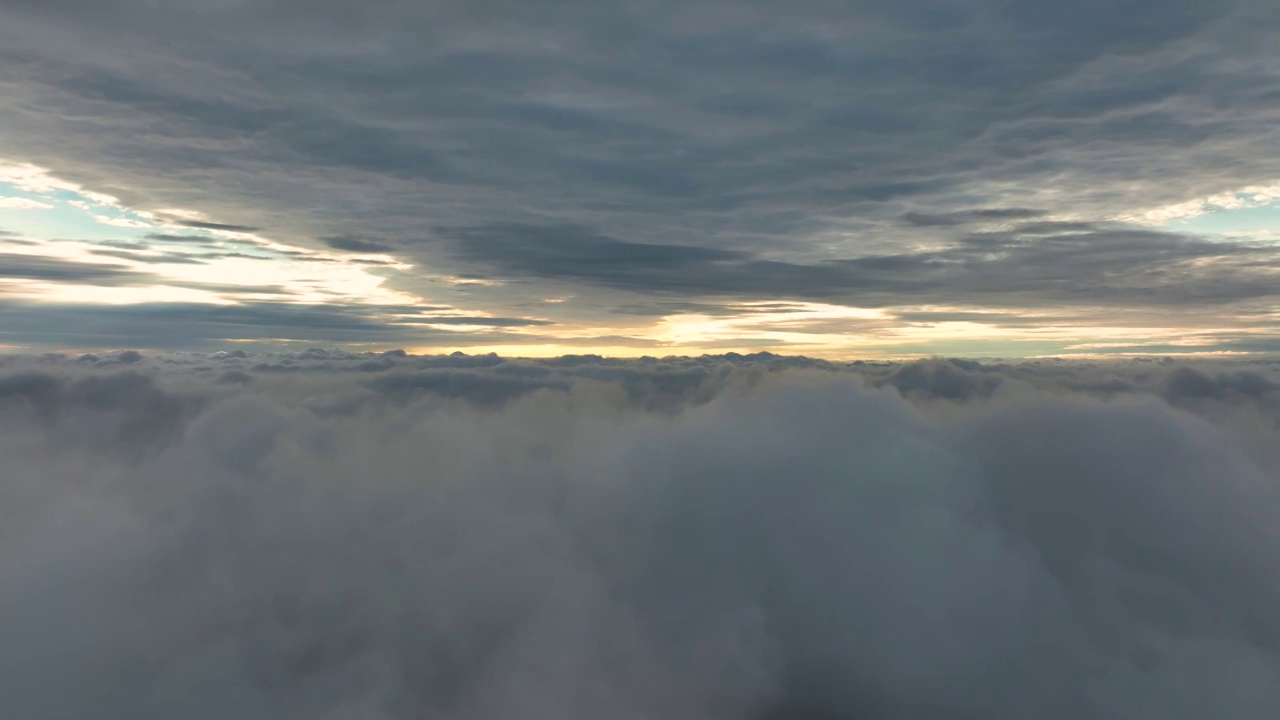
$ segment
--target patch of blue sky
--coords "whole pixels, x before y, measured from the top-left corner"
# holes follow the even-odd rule
[[[0,198],[19,198],[43,202],[48,202],[54,194],[39,193],[24,190],[10,184],[0,183]]]
[[[1216,210],[1191,217],[1169,221],[1166,225],[1172,230],[1201,234],[1231,235],[1236,234],[1274,234],[1280,236],[1280,202],[1256,206]]]
[[[79,193],[68,190],[59,190],[43,193],[27,191],[8,184],[0,184],[0,197],[13,197],[27,199],[48,204],[52,208],[42,209],[0,208],[0,227],[33,239],[53,240],[57,239],[95,241],[106,240],[129,240],[139,238],[155,229],[150,227],[127,227],[104,223],[99,218],[129,222],[146,222],[144,218],[129,210],[96,203]]]

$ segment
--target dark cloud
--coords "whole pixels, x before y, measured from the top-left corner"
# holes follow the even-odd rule
[[[390,246],[370,240],[352,237],[339,236],[337,237],[326,237],[321,240],[330,248],[357,253],[385,253],[393,251]]]
[[[107,287],[165,285],[239,296],[252,295],[289,295],[293,292],[282,286],[260,286],[227,283],[173,280],[154,273],[123,266],[62,259],[56,257],[30,254],[0,253],[0,278],[7,278],[69,284],[94,285]],[[266,260],[270,258],[230,253],[191,254],[178,252],[157,252],[148,244],[120,241],[101,241],[109,247],[89,249],[93,255],[123,259],[138,263],[161,264],[206,264],[208,260],[233,256]],[[31,327],[40,327],[39,332],[54,334],[65,332],[65,337],[73,337],[77,330],[71,327],[61,328],[56,324],[68,318],[60,313],[68,306],[36,304],[21,305],[30,316]],[[100,311],[109,314],[114,311],[111,307],[86,308],[89,313]],[[193,305],[192,308],[204,307],[212,316],[218,313],[218,307]],[[44,325],[36,316],[46,312]],[[0,307],[0,314],[7,312],[8,307]],[[279,312],[288,313],[290,309],[286,306]]]
[[[905,365],[895,370],[886,380],[885,384],[892,386],[905,395],[952,400],[962,400],[991,395],[1004,379],[999,374],[976,372],[981,370],[981,365],[969,361],[952,359],[923,361]]]
[[[919,227],[947,227],[984,222],[1004,222],[1030,219],[1047,215],[1047,211],[1022,208],[988,208],[942,214],[933,214],[918,212],[909,212],[902,215],[902,220],[911,225]]]
[[[0,358],[0,523],[9,541],[0,546],[0,611],[11,624],[0,654],[0,708],[14,717],[378,718],[611,717],[746,720],[781,718],[1053,718],[1123,720],[1272,717],[1280,707],[1280,593],[1272,579],[1280,556],[1280,439],[1267,398],[1280,364],[1257,362],[980,363],[937,359],[907,365],[810,363],[769,353],[624,361],[587,355],[541,360],[311,350],[284,353],[144,354],[127,368],[105,353],[93,364],[58,355]],[[1190,373],[1235,389],[1170,402],[1161,396]],[[1067,388],[1120,380],[1130,389],[1110,394]],[[980,393],[954,390],[979,378],[1000,378]],[[366,363],[390,365],[370,376]]]
[[[436,230],[455,257],[507,273],[560,280],[569,279],[621,290],[658,293],[749,298],[808,298],[877,306],[904,303],[966,303],[1026,307],[1060,304],[1142,306],[1223,304],[1276,295],[1273,268],[1279,258],[1272,245],[1217,242],[1171,233],[1085,223],[1034,221],[1005,230],[968,234],[958,244],[942,249],[867,256],[805,264],[766,259],[754,254],[703,247],[630,243],[577,227],[502,225]]]
[[[545,321],[511,318],[442,316],[411,307],[346,305],[312,305],[275,302],[243,302],[232,306],[189,303],[152,303],[118,306],[0,301],[0,337],[27,345],[46,347],[110,347],[129,346],[174,349],[216,346],[227,340],[245,340],[268,344],[324,337],[336,343],[412,343],[420,345],[456,344],[500,340],[499,329],[540,325]],[[280,293],[279,289],[244,286],[203,285],[202,289],[245,294]],[[457,332],[430,328],[425,326],[481,326],[495,329],[487,333]]]
[[[116,265],[81,262],[50,257],[22,254],[0,253],[0,278],[44,281],[53,282],[96,284],[106,286],[119,286],[152,284],[158,281],[157,276]]]
[[[186,227],[197,229],[226,231],[247,233],[256,232],[261,228],[248,226],[193,220],[177,220],[176,224]]]
[[[986,324],[1002,327],[1013,327],[1050,324],[1066,324],[1079,319],[1066,315],[1046,316],[1042,314],[1026,317],[1014,311],[978,310],[962,311],[903,311],[895,312],[895,318],[905,322],[932,324],[930,323],[961,322]]]
[[[0,415],[11,415],[16,412],[28,414],[49,437],[54,438],[68,451],[81,451],[135,457],[140,453],[156,450],[158,445],[173,440],[187,420],[199,410],[202,400],[197,395],[165,392],[157,386],[153,377],[135,372],[126,372],[70,378],[32,372],[7,376],[0,380]],[[109,366],[131,365],[142,361],[140,354],[132,351],[119,354]]]
[[[1195,398],[1229,399],[1233,396],[1255,399],[1271,394],[1280,395],[1280,385],[1258,372],[1247,371],[1232,373],[1222,373],[1215,376],[1192,368],[1180,368],[1168,377],[1164,393],[1173,400]]]
[[[122,240],[108,239],[110,240],[98,240],[97,244],[122,250],[135,251],[141,252],[150,250],[152,246],[145,242],[140,241]],[[76,240],[72,242],[82,242],[84,241]]]
[[[720,304],[676,301],[651,301],[649,302],[620,304],[610,308],[610,312],[621,315],[631,315],[653,317],[685,313],[692,313],[716,316],[724,316],[742,313],[740,309]],[[756,312],[766,312],[758,306],[753,306],[752,310]]]
[[[192,264],[206,264],[206,260],[199,256],[186,253],[174,252],[163,252],[159,253],[141,252],[121,249],[117,250],[107,249],[95,249],[89,251],[93,254],[105,257],[111,257],[145,263]]]
[[[13,242],[21,238],[21,234],[0,228],[0,239],[2,239],[8,243]]]
[[[270,229],[273,239],[358,252],[390,247],[417,267],[396,281],[418,291],[434,276],[484,260],[496,281],[542,278],[559,288],[594,289],[602,306],[632,303],[603,289],[679,292],[687,302],[760,290],[767,296],[910,304],[919,293],[973,305],[1012,295],[1036,305],[1035,281],[1049,287],[1039,304],[1097,289],[1104,302],[1174,303],[1176,298],[1261,298],[1260,273],[1229,271],[1180,281],[1186,266],[1128,261],[1126,282],[1096,277],[1079,255],[1109,256],[1116,232],[1078,232],[1072,258],[1051,278],[1038,263],[1064,250],[1009,249],[1009,258],[980,266],[975,251],[937,252],[984,228],[1066,216],[1091,222],[1274,180],[1277,80],[1269,65],[1278,31],[1273,3],[1262,0],[1093,1],[1062,8],[1037,0],[872,2],[616,3],[531,9],[512,4],[392,1],[375,10],[328,3],[154,3],[124,0],[107,13],[90,3],[9,2],[0,29],[6,98],[0,114],[1,141],[30,160],[141,209],[190,208],[205,214],[187,227],[217,230]],[[478,301],[508,308],[543,295],[547,282],[468,288]],[[470,246],[445,256],[430,236],[440,226]],[[494,239],[498,228],[523,228],[520,242]]]
[[[663,277],[677,277],[682,271],[702,269],[717,263],[746,260],[749,256],[745,253],[702,247],[626,242],[601,235],[587,228],[572,226],[542,226],[515,224],[460,228],[438,228],[436,234],[450,242],[454,253],[463,260],[494,266],[510,271],[546,277],[596,278],[608,283],[608,273],[653,275],[657,283]]]
[[[216,382],[220,384],[239,385],[243,385],[251,383],[255,381],[255,377],[241,370],[229,370],[219,375]]]

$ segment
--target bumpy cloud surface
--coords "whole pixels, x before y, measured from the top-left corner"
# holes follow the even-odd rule
[[[520,362],[489,356],[353,355],[320,351],[268,356],[221,354],[9,357],[0,361],[0,612],[0,716],[19,718],[761,718],[1280,718],[1280,451],[1280,367],[1263,363],[1186,366],[1158,362],[981,364],[961,361],[843,365],[766,355],[614,362],[591,356]]]

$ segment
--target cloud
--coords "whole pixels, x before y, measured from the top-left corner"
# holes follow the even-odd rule
[[[634,304],[634,292],[662,291],[694,304],[728,294],[898,306],[947,295],[952,306],[1058,303],[1096,289],[1105,308],[1124,302],[1169,306],[1183,297],[1228,305],[1270,296],[1261,268],[1275,259],[1255,246],[1247,269],[1225,245],[1219,267],[1196,279],[1190,257],[1211,249],[1196,236],[1148,236],[1157,257],[1146,264],[1132,257],[1111,277],[1081,258],[1137,238],[1133,227],[1076,233],[1073,249],[1017,247],[990,259],[967,244],[968,236],[1034,220],[1106,223],[1275,182],[1277,132],[1273,5],[1263,0],[1089,1],[1066,13],[1036,0],[869,2],[837,7],[823,2],[602,3],[587,13],[565,7],[546,11],[396,0],[374,12],[324,3],[220,4],[125,0],[109,18],[84,1],[56,13],[35,2],[9,3],[0,36],[7,73],[0,142],[63,178],[139,209],[190,208],[208,220],[180,220],[189,228],[244,232],[263,227],[278,242],[365,252],[394,248],[407,265],[394,282],[429,297],[434,277],[485,263],[494,284],[468,289],[473,307],[499,316],[551,294],[591,294],[591,299],[559,309],[566,321],[585,318],[589,307]],[[1070,254],[1050,278],[1042,261]]]
[[[111,286],[148,284],[156,281],[155,276],[117,265],[82,262],[34,255],[10,253],[0,253],[0,278],[93,284]]]
[[[627,291],[749,298],[809,298],[867,306],[961,302],[994,307],[1060,306],[1064,304],[1115,305],[1127,307],[1228,303],[1274,296],[1275,247],[1265,244],[1224,243],[1171,233],[1076,222],[1031,221],[1005,229],[968,233],[953,247],[800,263],[768,259],[745,252],[690,246],[633,243],[608,237],[585,228],[508,225],[437,229],[450,251],[461,260],[516,275],[575,280]]]
[[[255,341],[266,344],[310,340],[320,335],[338,343],[411,343],[422,346],[502,340],[501,329],[542,326],[546,321],[519,318],[436,314],[429,308],[368,305],[310,304],[245,300],[235,305],[157,302],[127,305],[67,304],[0,300],[0,317],[4,318],[5,338],[32,346],[93,348],[129,346],[171,349],[196,349],[219,345],[228,340]],[[211,283],[188,283],[187,287],[246,296],[287,294],[287,290],[272,286],[230,285]],[[492,332],[470,332],[475,327],[490,328]],[[458,326],[456,331],[440,328]]]
[[[1168,378],[1165,394],[1172,399],[1205,398],[1222,399],[1236,395],[1246,398],[1258,398],[1270,395],[1280,398],[1280,386],[1264,375],[1250,371],[1222,374],[1215,377],[1192,368],[1181,368]]]
[[[392,247],[373,241],[351,237],[327,237],[322,240],[330,248],[357,253],[386,253],[391,251]]]
[[[249,226],[228,224],[196,220],[181,219],[175,221],[175,224],[190,228],[209,230],[250,233],[259,230],[259,228]]]
[[[570,226],[539,226],[504,224],[488,227],[440,228],[437,233],[451,242],[455,253],[463,259],[547,277],[573,277],[605,279],[604,273],[616,270],[621,273],[656,273],[657,283],[668,272],[678,272],[689,268],[702,269],[710,264],[748,259],[745,253],[700,247],[626,242],[604,236],[585,228]]]
[[[21,210],[52,209],[54,205],[37,200],[19,197],[0,197],[0,209]]]
[[[914,365],[809,363],[772,354],[622,361],[586,356],[539,361],[327,351],[258,354],[232,353],[0,357],[0,518],[9,541],[0,545],[0,610],[12,626],[0,655],[0,706],[20,717],[359,717],[764,718],[890,717],[1265,718],[1280,710],[1280,638],[1274,568],[1280,560],[1280,436],[1266,416],[1278,369],[1268,363],[978,363],[936,360]],[[1160,397],[1190,371],[1247,392],[1193,394],[1193,406]],[[951,393],[961,376],[999,378],[982,393]],[[1067,390],[1107,378],[1126,380],[1124,391]]]
[[[1033,219],[1047,215],[1047,211],[1022,208],[984,208],[982,209],[942,214],[933,214],[917,212],[909,212],[904,214],[901,219],[911,225],[919,227],[951,227],[964,224],[971,224],[986,221],[1009,221]]]
[[[18,233],[0,228],[0,242],[8,246],[30,246],[38,244],[34,241],[24,238]]]
[[[95,255],[106,257],[112,257],[142,263],[191,264],[205,264],[205,260],[199,256],[186,253],[174,252],[164,252],[155,254],[124,249],[96,249],[89,252]]]
[[[170,243],[212,246],[219,244],[218,240],[214,238],[196,235],[180,235],[161,233],[153,233],[145,236],[149,240],[161,243]]]

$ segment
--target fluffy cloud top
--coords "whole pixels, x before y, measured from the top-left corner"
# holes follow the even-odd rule
[[[588,356],[511,362],[494,356],[351,355],[319,351],[262,357],[239,351],[209,356],[129,353],[91,357],[9,357],[0,362],[0,612],[9,628],[0,651],[0,708],[6,716],[53,718],[865,718],[1272,718],[1280,711],[1280,591],[1273,577],[1280,555],[1280,371],[1261,363],[982,364],[959,361],[842,365],[765,355],[621,362]]]

